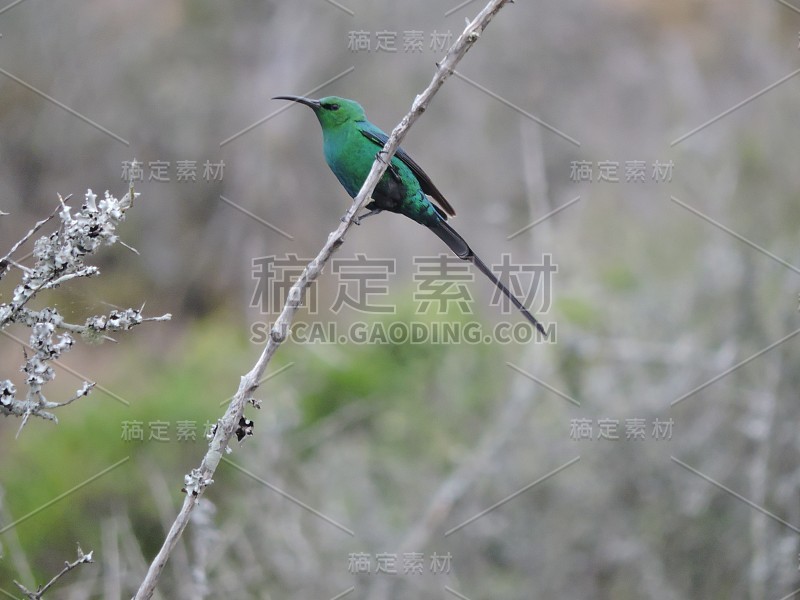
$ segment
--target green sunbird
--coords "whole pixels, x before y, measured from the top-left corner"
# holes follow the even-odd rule
[[[542,334],[546,335],[544,328],[474,252],[467,243],[447,222],[448,216],[455,216],[455,211],[424,171],[402,148],[398,148],[366,207],[370,211],[354,220],[356,224],[368,216],[377,214],[385,210],[401,214],[430,229],[460,258],[471,262],[492,281]],[[295,96],[278,96],[272,99],[289,100],[306,105],[313,110],[322,127],[324,156],[328,165],[350,196],[355,198],[368,175],[374,161],[388,139],[386,133],[366,119],[364,108],[354,100],[331,96],[316,100]]]

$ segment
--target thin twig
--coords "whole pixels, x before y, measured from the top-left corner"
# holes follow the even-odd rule
[[[213,483],[213,476],[232,436],[239,430],[244,408],[257,388],[262,375],[277,349],[286,338],[293,319],[301,304],[303,293],[319,275],[335,250],[343,243],[345,234],[352,224],[354,217],[366,204],[409,128],[425,110],[433,97],[453,72],[458,63],[472,46],[495,15],[509,0],[491,0],[462,33],[448,51],[426,89],[416,97],[409,112],[395,128],[373,164],[369,174],[338,228],[330,234],[319,254],[311,261],[289,291],[287,300],[271,331],[265,347],[251,371],[241,378],[239,387],[223,417],[218,422],[210,446],[199,467],[186,476],[186,498],[160,550],[152,562],[134,600],[143,600],[151,598],[168,559],[189,521],[191,513],[207,486]]]
[[[63,202],[71,197],[71,195],[64,200],[61,200],[60,205],[47,217],[37,222],[29,232],[22,237],[19,241],[15,243],[5,256],[0,261],[0,279],[4,275],[7,265],[11,256],[43,226],[53,218],[63,207]]]
[[[118,328],[107,326],[107,319],[103,327],[81,324],[71,323],[59,318],[53,322],[57,329],[79,334],[98,333],[106,329],[117,332]],[[20,316],[19,321],[26,321],[35,322],[38,317],[38,312],[23,307],[20,311]],[[171,313],[167,313],[163,315],[152,317],[141,317],[141,322],[159,322],[171,320]],[[102,337],[116,343],[116,340],[107,336]],[[141,315],[144,305],[136,312]],[[98,317],[88,320],[89,323],[93,323]],[[120,311],[115,308],[115,312],[121,314],[125,311]]]
[[[94,562],[92,557],[93,551],[91,551],[87,554],[83,553],[82,549],[78,545],[78,558],[71,563],[66,561],[63,569],[51,579],[48,583],[43,586],[39,586],[36,591],[30,591],[18,581],[14,580],[14,584],[31,600],[41,600],[45,592],[51,587],[64,575],[68,572],[76,568],[82,564]]]

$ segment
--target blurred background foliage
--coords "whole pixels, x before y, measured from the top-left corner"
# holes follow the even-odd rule
[[[286,344],[259,393],[263,408],[248,410],[257,432],[221,466],[203,504],[207,521],[190,528],[160,587],[161,598],[201,597],[192,567],[207,573],[209,597],[330,598],[354,585],[353,599],[447,597],[446,585],[470,598],[782,598],[799,587],[798,339],[791,338],[676,405],[670,403],[798,329],[798,273],[671,201],[672,196],[795,266],[798,262],[798,78],[786,82],[677,144],[671,142],[797,69],[800,14],[777,2],[569,0],[557,3],[519,1],[503,9],[459,67],[459,73],[504,99],[500,101],[460,77],[449,80],[404,144],[459,210],[455,225],[489,262],[509,251],[518,262],[537,262],[548,252],[558,266],[548,320],[558,324],[556,344]],[[59,570],[78,542],[99,561],[66,577],[54,597],[130,597],[182,500],[181,478],[205,453],[203,434],[260,350],[250,339],[252,323],[275,318],[252,307],[254,256],[314,256],[350,202],[323,162],[318,126],[303,108],[277,112],[276,94],[301,94],[354,67],[314,95],[336,94],[359,99],[373,122],[388,130],[403,116],[443,55],[428,47],[432,31],[459,33],[481,1],[444,16],[457,2],[341,2],[353,15],[328,2],[95,1],[79,5],[28,0],[0,13],[0,210],[0,247],[7,248],[53,207],[58,193],[81,197],[87,187],[123,194],[122,164],[135,158],[145,164],[139,199],[121,233],[140,255],[117,246],[98,257],[102,277],[65,286],[39,301],[53,303],[73,319],[145,301],[147,314],[174,313],[172,323],[144,325],[112,344],[78,346],[63,363],[103,386],[49,423],[0,421],[0,528],[32,515],[0,534],[0,588],[10,592],[12,577],[30,586]],[[329,268],[317,284],[320,315],[300,314],[302,322],[436,321],[439,317],[415,314],[412,258],[444,251],[429,232],[392,214],[353,229],[338,257],[395,258],[398,266],[387,285],[398,313],[387,318],[329,309],[339,285]],[[349,555],[405,552],[425,553],[424,575],[355,575],[348,572]],[[624,164],[631,160],[675,162],[671,182],[624,183]],[[623,440],[574,441],[569,431],[578,418],[619,420]],[[476,278],[472,315],[448,314],[446,320],[478,320],[487,327],[508,318],[489,305],[492,289]],[[347,39],[353,31],[396,32],[398,52],[350,50]],[[22,347],[7,336],[0,338],[1,375],[19,381]],[[581,460],[450,535],[447,531],[580,455]],[[126,140],[125,145],[13,80],[15,76]],[[624,420],[647,418],[647,440],[624,440]],[[50,393],[53,400],[68,397],[80,383],[64,370]],[[451,573],[433,575],[426,564],[433,552],[453,554]],[[620,183],[596,182],[599,161],[620,162]],[[675,420],[671,440],[655,441],[648,431],[654,418]],[[571,181],[572,161],[593,162],[595,182]],[[674,461],[673,457],[787,522],[779,522]],[[580,195],[580,201],[510,241],[508,236]],[[403,52],[403,31],[423,31],[423,52]],[[197,182],[177,181],[176,164],[197,160]],[[169,181],[148,180],[152,161],[169,161]],[[202,179],[204,162],[226,163],[219,182]],[[143,441],[124,440],[124,426],[137,420],[145,425]],[[169,422],[168,442],[148,439],[152,422]],[[196,440],[176,440],[175,423],[194,422]],[[512,104],[580,142],[577,146],[508,105]],[[273,488],[284,491],[354,534],[305,510]],[[127,457],[110,473],[70,490]],[[0,297],[6,302],[12,282],[5,278]],[[222,144],[265,116],[264,123]]]

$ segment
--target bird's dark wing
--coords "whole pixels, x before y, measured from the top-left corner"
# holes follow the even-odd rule
[[[445,213],[450,216],[455,216],[455,210],[436,187],[431,180],[418,164],[401,148],[398,148],[394,155],[409,168],[419,181],[422,191],[436,201]],[[388,137],[384,132],[367,122],[359,123],[359,130],[365,137],[381,148],[386,144]]]

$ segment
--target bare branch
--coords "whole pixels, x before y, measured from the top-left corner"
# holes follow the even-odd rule
[[[14,579],[14,583],[27,598],[31,600],[41,600],[45,592],[50,588],[64,575],[68,572],[76,568],[82,564],[93,562],[93,550],[86,554],[84,554],[79,544],[77,549],[78,557],[74,562],[65,561],[65,565],[63,569],[50,580],[47,584],[38,587],[36,591],[31,591]]]
[[[301,304],[303,293],[319,275],[332,254],[344,241],[345,234],[352,224],[354,217],[366,204],[408,130],[425,110],[433,97],[454,71],[456,65],[477,40],[494,16],[510,0],[491,0],[462,33],[448,51],[426,89],[416,97],[409,112],[394,129],[375,161],[361,189],[336,230],[331,233],[317,256],[311,261],[291,288],[282,311],[272,328],[266,345],[251,371],[241,378],[238,390],[216,427],[209,448],[200,465],[184,478],[187,496],[161,548],[152,563],[134,599],[142,600],[152,598],[159,578],[172,552],[188,523],[193,510],[207,486],[213,483],[213,475],[234,433],[240,436],[243,432],[243,413],[245,405],[250,401],[266,368],[277,349],[286,338],[293,319]]]

